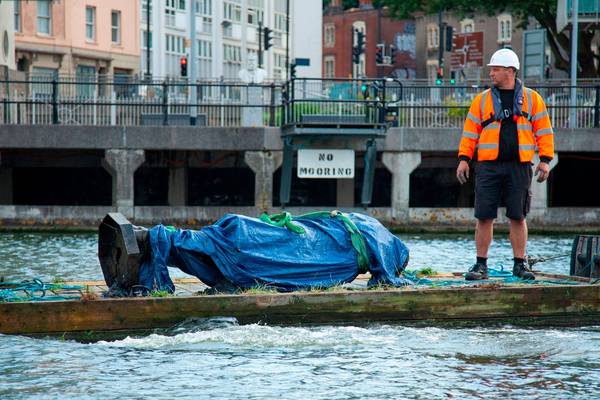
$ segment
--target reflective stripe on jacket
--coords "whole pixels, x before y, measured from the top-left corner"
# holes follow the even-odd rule
[[[472,160],[477,148],[477,161],[488,161],[497,159],[499,150],[500,127],[503,116],[499,97],[496,91],[488,89],[476,96],[472,103],[465,121],[459,148],[459,156],[465,156]],[[549,116],[543,99],[536,91],[524,87],[518,79],[515,88],[515,100],[515,107],[514,114],[516,118],[520,162],[528,162],[532,160],[537,147],[540,157],[546,157],[550,159],[554,157],[554,136]]]

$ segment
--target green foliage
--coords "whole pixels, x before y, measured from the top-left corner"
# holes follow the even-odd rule
[[[382,5],[387,6],[393,16],[400,18],[414,18],[415,13],[420,12],[428,14],[436,14],[441,11],[448,11],[461,18],[478,13],[493,16],[505,11],[509,11],[516,20],[515,26],[522,28],[527,27],[529,17],[534,18],[547,32],[547,40],[556,61],[554,66],[559,69],[568,71],[570,66],[569,56],[570,52],[570,39],[568,29],[558,32],[556,24],[557,16],[557,2],[545,0],[527,0],[523,1],[499,0],[381,0]],[[580,28],[579,35],[580,35],[578,59],[581,70],[579,76],[591,78],[600,77],[600,66],[594,65],[594,60],[600,61],[600,55],[596,55],[591,49],[596,28],[584,29]]]
[[[422,276],[431,276],[436,275],[439,273],[431,267],[425,267],[421,269],[416,271],[416,274]]]
[[[448,117],[455,117],[466,118],[470,105],[470,103],[460,102],[451,99],[445,101],[444,104],[448,109]]]
[[[151,298],[152,297],[169,297],[170,295],[170,293],[166,290],[155,290],[150,293]]]

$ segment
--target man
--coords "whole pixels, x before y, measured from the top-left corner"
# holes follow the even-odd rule
[[[493,237],[493,225],[501,199],[506,203],[506,214],[510,221],[510,239],[514,256],[513,275],[523,279],[536,279],[525,260],[526,245],[528,232],[525,218],[529,210],[531,200],[532,162],[537,146],[540,161],[535,170],[538,182],[544,182],[549,176],[549,164],[554,155],[554,145],[553,132],[543,99],[537,92],[525,87],[516,75],[520,66],[518,57],[511,49],[500,49],[493,54],[488,65],[492,88],[479,93],[473,101],[465,121],[459,149],[459,163],[456,174],[460,183],[464,184],[470,176],[469,160],[473,159],[477,149],[477,161],[475,179],[475,216],[477,220],[475,235],[477,258],[475,265],[464,275],[467,280],[488,279],[487,259],[489,247]]]

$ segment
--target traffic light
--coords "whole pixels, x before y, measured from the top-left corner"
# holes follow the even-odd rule
[[[453,45],[453,27],[448,25],[446,26],[445,37],[445,50],[448,51],[452,51]]]
[[[291,63],[290,66],[290,76],[292,79],[296,78],[296,63]]]
[[[397,51],[396,47],[394,45],[390,45],[389,48],[390,52],[390,61],[391,65],[395,65],[395,59]]]
[[[441,85],[442,83],[444,72],[442,67],[438,67],[440,68],[437,68],[437,72],[436,85]]]
[[[450,74],[450,84],[452,85],[456,84],[456,71],[451,71]]]
[[[187,57],[184,56],[180,58],[180,76],[185,77],[187,77]]]
[[[369,87],[368,83],[362,83],[361,86],[361,91],[363,98],[364,99],[368,99],[369,95]]]
[[[376,53],[375,57],[376,61],[376,64],[383,64],[384,62],[384,55],[385,45],[383,44],[377,44],[376,49]]]
[[[360,54],[364,53],[365,47],[365,43],[366,39],[365,34],[361,31],[357,31],[357,47],[359,51],[359,55]]]
[[[360,59],[360,55],[364,53],[365,41],[365,34],[362,32],[357,30],[356,33],[356,46],[353,46],[352,51],[352,60],[353,64],[359,64]]]
[[[360,53],[359,53],[357,48],[355,47],[353,47],[352,50],[352,63],[355,64],[359,64],[360,58]]]
[[[272,48],[272,44],[271,42],[273,38],[272,35],[273,30],[267,27],[263,27],[263,46],[265,51],[267,51],[271,46]]]

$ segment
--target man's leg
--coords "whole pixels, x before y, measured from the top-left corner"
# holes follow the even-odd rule
[[[527,224],[525,219],[519,220],[510,219],[510,239],[513,251],[514,258],[525,259],[526,246],[528,235],[528,231]]]
[[[475,234],[475,239],[477,254],[477,261],[475,265],[469,269],[469,270],[465,275],[465,280],[479,280],[488,278],[487,260],[487,256],[489,248],[490,247],[493,235],[493,225],[494,219],[477,219]]]
[[[494,219],[478,219],[477,221],[475,235],[476,248],[477,252],[477,257],[488,258],[488,252],[493,236],[493,227]]]

